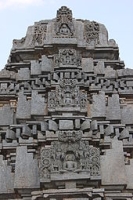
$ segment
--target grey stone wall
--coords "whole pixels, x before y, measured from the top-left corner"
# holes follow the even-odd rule
[[[0,199],[17,200],[40,200],[44,199],[49,200],[88,200],[92,199],[97,200],[133,200],[133,70],[125,68],[124,63],[119,58],[119,50],[117,45],[113,39],[109,40],[107,31],[104,25],[94,21],[84,20],[77,20],[73,18],[71,10],[63,5],[57,12],[56,18],[52,20],[42,20],[29,27],[26,35],[23,39],[13,41],[13,47],[11,51],[7,65],[0,73]]]

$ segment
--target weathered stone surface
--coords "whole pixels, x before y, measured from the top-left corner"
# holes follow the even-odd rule
[[[102,185],[106,186],[113,185],[115,186],[126,185],[127,183],[126,171],[124,163],[123,149],[122,142],[114,139],[113,141],[112,139],[112,149],[106,150],[106,154],[102,156],[101,157],[101,167],[102,181]]]
[[[105,130],[105,135],[108,135],[106,136],[113,134],[114,132],[113,126],[112,125],[108,125],[106,129]]]
[[[30,118],[31,114],[31,100],[27,100],[25,94],[24,96],[23,92],[20,92],[18,98],[18,102],[16,114],[16,118],[27,119],[25,118]]]
[[[39,62],[37,61],[32,60],[31,63],[31,75],[40,75],[41,73],[41,67]]]
[[[75,119],[75,127],[76,129],[80,129],[80,119]]]
[[[105,96],[104,92],[101,92],[98,94],[93,95],[93,101],[92,99],[93,103],[89,106],[88,110],[89,109],[88,113],[90,117],[105,117],[105,113],[106,115],[105,110],[106,112],[105,108],[106,110],[105,103]]]
[[[0,72],[0,78],[5,79],[10,79],[8,78],[15,79],[16,77],[16,73],[15,72],[4,69],[3,68]]]
[[[105,69],[105,77],[108,78],[116,78],[116,71],[114,70],[109,66],[108,65]]]
[[[91,123],[91,130],[97,130],[98,129],[98,125],[96,120],[93,120]]]
[[[27,153],[27,147],[25,146],[21,146],[23,147],[17,147],[15,169],[15,175],[14,188],[20,188],[18,189],[25,188],[39,188],[39,171],[37,165],[37,160],[35,159],[33,159],[33,154],[31,153]]]
[[[108,103],[106,117],[107,120],[120,120],[121,118],[120,106],[119,101],[119,95],[117,94],[113,94],[112,97],[108,97]]]
[[[39,93],[35,90],[32,91],[31,107],[31,115],[46,115],[47,113],[47,106],[46,108],[47,104],[46,106],[45,101],[44,96],[43,98],[41,94],[37,94]]]
[[[120,134],[119,139],[125,139],[130,137],[129,132],[129,130],[125,128],[124,128]]]
[[[128,106],[124,106],[121,112],[122,118],[122,123],[125,124],[133,124],[133,105],[126,105]]]
[[[7,129],[6,134],[6,139],[7,139],[11,140],[16,139],[16,135],[14,131],[9,129]]]
[[[82,67],[84,72],[93,72],[94,71],[93,60],[92,58],[82,58]]]
[[[22,68],[18,71],[17,80],[29,80],[30,76],[30,72],[28,68]]]
[[[99,45],[104,46],[108,46],[108,33],[106,28],[103,24],[99,24]]]
[[[48,124],[49,126],[49,130],[56,131],[58,130],[58,126],[56,122],[52,120],[49,120],[49,124]]]
[[[0,107],[0,125],[9,125],[13,123],[13,110],[9,105],[5,105],[2,107]]]
[[[108,31],[104,25],[94,21],[78,19],[74,19],[71,10],[63,5],[57,12],[56,18],[49,20],[42,20],[29,27],[27,31],[26,36],[19,40],[14,40],[12,50],[5,68],[0,73],[0,199],[9,200],[41,200],[45,199],[50,200],[56,200],[60,199],[67,200],[74,199],[83,200],[132,200],[133,196],[132,192],[133,188],[133,161],[133,83],[133,70],[124,68],[124,62],[119,59],[119,49],[114,39],[108,39]]]
[[[105,69],[104,62],[101,60],[100,59],[95,67],[94,65],[94,73],[97,74],[101,74],[99,75],[104,74],[105,74]]]
[[[7,165],[7,161],[4,160],[2,155],[0,155],[0,194],[3,193],[1,194],[10,193],[14,193],[14,189],[13,185],[14,181],[14,175],[11,171],[11,167]]]
[[[51,71],[52,71],[52,61],[49,59],[44,55],[43,54],[41,61],[41,68],[42,72]]]
[[[73,121],[71,120],[60,120],[59,123],[59,127],[60,131],[61,129],[64,130],[73,129]]]
[[[131,189],[132,191],[133,187],[133,169],[132,171],[133,167],[133,159],[130,159],[130,164],[126,165],[125,167],[126,167],[127,181],[127,189]]]
[[[84,121],[81,125],[81,130],[91,129],[90,128],[90,119],[89,121],[88,119]]]
[[[22,130],[22,135],[21,133],[22,137],[30,137],[31,135],[31,130],[27,125],[23,125]]]
[[[125,68],[127,69],[123,69],[117,70],[118,76],[119,77],[128,76],[130,76],[128,77],[133,76],[133,69]]]

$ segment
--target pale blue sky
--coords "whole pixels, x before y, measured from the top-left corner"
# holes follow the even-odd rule
[[[120,52],[120,59],[125,61],[126,68],[133,68],[133,56],[132,52],[133,44],[133,0],[0,0],[0,22],[1,26],[0,37],[0,46],[1,44],[0,53],[0,69],[4,68],[8,58],[12,45],[12,39],[20,39],[26,35],[27,27],[34,24],[35,21],[39,21],[45,19],[50,19],[55,18],[57,10],[62,6],[66,6],[70,8],[73,12],[73,17],[77,19],[84,19],[93,20],[104,24],[108,30],[109,35],[109,39],[115,39],[119,46]]]

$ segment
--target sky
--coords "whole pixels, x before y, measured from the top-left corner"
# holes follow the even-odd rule
[[[62,6],[66,6],[70,8],[73,13],[73,17],[77,19],[87,19],[92,21],[96,21],[105,25],[108,31],[109,39],[115,39],[115,40],[119,47],[120,56],[120,60],[125,61],[125,68],[133,68],[133,49],[132,51],[133,45],[133,0],[0,0],[0,22],[1,26],[0,35],[0,69],[3,69],[6,63],[10,53],[12,47],[12,43],[13,39],[20,39],[26,35],[27,28],[35,22],[46,19],[52,19],[56,17],[56,13],[58,9]]]

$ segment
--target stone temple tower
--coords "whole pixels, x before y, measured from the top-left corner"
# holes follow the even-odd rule
[[[0,199],[5,200],[133,200],[133,69],[124,68],[124,64],[119,58],[119,49],[114,39],[108,40],[108,33],[104,25],[94,21],[78,19],[73,19],[72,12],[69,8],[62,6],[57,12],[56,18],[51,20],[44,20],[37,22],[32,26],[28,27],[26,36],[19,40],[14,40],[13,44],[7,65],[0,73]]]

